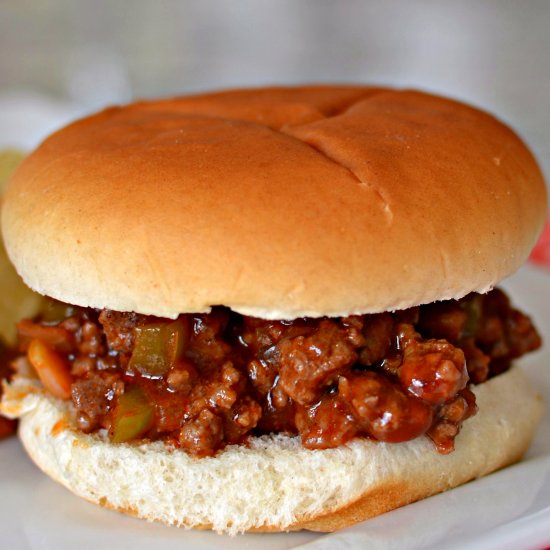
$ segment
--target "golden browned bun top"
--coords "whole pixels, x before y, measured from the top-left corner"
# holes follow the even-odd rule
[[[283,318],[377,312],[462,296],[471,291],[484,292],[518,268],[526,258],[543,225],[547,210],[544,180],[531,153],[512,131],[489,115],[457,102],[418,92],[362,87],[318,87],[241,90],[134,104],[110,109],[76,122],[51,136],[23,162],[7,189],[2,215],[2,227],[9,255],[27,284],[39,292],[73,304],[172,317],[179,313],[204,311],[213,305],[226,305],[239,312],[266,318]]]

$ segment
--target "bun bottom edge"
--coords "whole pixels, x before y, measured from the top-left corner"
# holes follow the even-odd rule
[[[302,449],[298,438],[281,435],[264,436],[253,439],[248,446],[230,446],[214,457],[195,459],[160,442],[136,445],[112,444],[99,435],[83,434],[72,427],[67,405],[44,394],[35,383],[20,378],[6,387],[1,409],[7,416],[20,417],[19,435],[28,454],[41,470],[78,496],[104,507],[147,520],[196,529],[212,529],[221,533],[296,531],[301,529],[325,532],[334,531],[465,483],[520,460],[530,445],[542,413],[542,401],[519,367],[514,368],[474,388],[479,408],[477,415],[466,421],[456,440],[455,452],[441,456],[426,437],[399,444],[388,444],[359,439],[339,448],[317,451]]]

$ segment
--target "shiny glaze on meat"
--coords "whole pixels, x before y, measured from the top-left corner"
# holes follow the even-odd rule
[[[171,321],[129,313],[92,310],[54,304],[65,309],[61,319],[53,322],[46,316],[19,324],[20,352],[26,352],[30,335],[45,331],[45,337],[70,364],[75,418],[81,430],[88,432],[112,428],[113,411],[119,398],[130,387],[139,386],[154,409],[154,420],[141,439],[163,439],[196,456],[211,456],[228,444],[245,443],[248,436],[276,432],[299,434],[304,446],[313,450],[339,446],[358,436],[389,442],[405,441],[427,434],[441,453],[451,452],[462,423],[476,412],[475,398],[468,385],[478,384],[507,369],[513,359],[540,346],[540,339],[529,318],[511,307],[507,296],[498,289],[486,295],[470,295],[458,301],[446,301],[391,313],[333,318],[268,321],[240,315],[218,306],[208,314],[188,314],[179,316],[185,331],[183,352],[165,374],[151,377],[131,367],[130,360],[135,344],[136,328]]]

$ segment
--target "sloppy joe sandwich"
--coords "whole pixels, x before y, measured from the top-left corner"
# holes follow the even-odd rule
[[[453,487],[519,460],[529,445],[541,413],[541,401],[513,360],[541,346],[541,339],[528,316],[516,309],[497,284],[523,264],[542,228],[547,213],[545,184],[531,152],[509,128],[489,115],[464,104],[420,92],[358,86],[315,86],[229,91],[114,107],[71,124],[50,137],[22,163],[8,185],[2,211],[2,229],[8,254],[27,286],[49,298],[40,315],[18,322],[18,345],[12,379],[4,388],[2,413],[20,419],[19,434],[30,456],[43,471],[81,497],[107,507],[163,523],[234,533],[253,530],[333,530]]]

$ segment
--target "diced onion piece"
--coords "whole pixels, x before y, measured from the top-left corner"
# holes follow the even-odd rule
[[[188,338],[188,327],[181,318],[171,323],[158,323],[135,327],[134,332],[135,343],[129,366],[147,376],[161,376],[167,372],[181,355],[184,346]]]
[[[132,440],[138,438],[146,433],[150,428],[153,422],[154,410],[153,406],[149,403],[142,389],[136,386],[128,388],[118,399],[113,414],[113,421],[111,427],[110,434],[111,440],[115,443],[120,443]]]
[[[55,397],[63,399],[70,399],[72,379],[68,364],[64,358],[47,344],[38,339],[32,339],[28,349],[28,357],[29,361],[36,371],[46,390]]]

